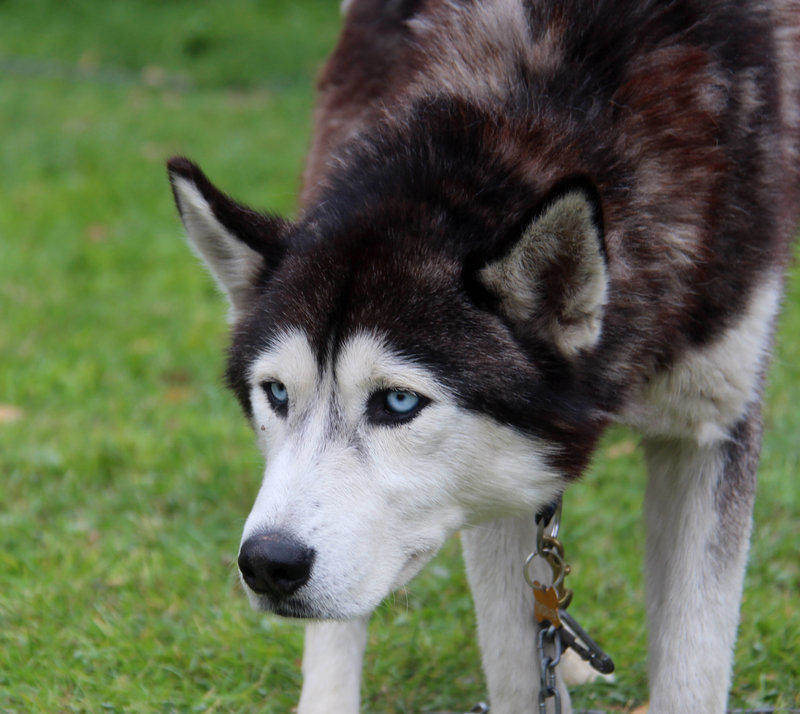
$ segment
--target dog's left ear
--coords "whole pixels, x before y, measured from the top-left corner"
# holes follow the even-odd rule
[[[603,239],[602,220],[598,196],[591,187],[577,184],[560,190],[550,197],[507,254],[482,268],[479,274],[481,282],[498,300],[500,310],[515,327],[524,332],[537,332],[553,343],[567,358],[596,345],[600,337],[608,288],[608,274]]]
[[[273,272],[277,268],[286,251],[285,238],[289,224],[278,217],[256,211],[238,203],[215,187],[196,164],[183,157],[173,157],[167,164],[169,177],[178,210],[187,232],[190,245],[205,263],[217,283],[229,299],[233,316],[245,309],[251,298],[256,277]]]

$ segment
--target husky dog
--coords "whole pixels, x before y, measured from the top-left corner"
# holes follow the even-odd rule
[[[452,534],[460,528],[493,714],[536,711],[538,680],[531,592],[519,573],[534,540],[533,514],[583,474],[603,429],[613,421],[633,425],[642,435],[650,476],[645,499],[651,712],[722,712],[726,704],[759,457],[762,385],[800,198],[800,4],[795,0],[354,0],[347,6],[341,39],[320,77],[314,136],[295,222],[245,208],[214,187],[196,165],[180,157],[169,162],[172,189],[191,242],[230,301],[233,328],[227,374],[267,460],[262,485],[244,528],[239,559],[242,580],[254,607],[291,617],[308,618],[301,714],[358,711],[360,671],[369,614],[391,590],[410,580]]]

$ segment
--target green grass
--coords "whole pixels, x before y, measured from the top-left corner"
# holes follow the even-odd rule
[[[220,381],[225,333],[223,301],[184,244],[165,178],[163,159],[178,151],[196,158],[225,189],[257,205],[291,212],[308,135],[313,73],[336,37],[338,19],[335,1],[57,2],[6,0],[0,8],[0,425],[0,711],[289,712],[298,695],[301,627],[252,612],[236,584],[232,559],[258,483],[260,464],[248,428]],[[732,704],[798,706],[797,663],[800,659],[800,491],[797,487],[800,386],[800,278],[792,278],[768,392],[767,428],[752,553],[737,648]],[[564,534],[574,568],[575,612],[617,659],[618,682],[575,691],[577,705],[620,709],[646,700],[640,505],[644,481],[643,465],[628,431],[614,430],[588,476],[567,497]],[[380,608],[371,626],[364,692],[365,712],[461,711],[483,694],[471,605],[456,542],[451,542],[418,579]]]

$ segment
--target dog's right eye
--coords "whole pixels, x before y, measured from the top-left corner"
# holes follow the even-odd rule
[[[272,407],[277,414],[283,416],[287,413],[288,407],[288,390],[282,382],[276,381],[264,381],[261,385]]]

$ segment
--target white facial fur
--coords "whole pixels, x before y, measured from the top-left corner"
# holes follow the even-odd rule
[[[263,483],[244,528],[243,539],[265,529],[286,531],[317,552],[309,581],[292,598],[293,603],[315,617],[348,618],[368,613],[392,590],[411,579],[457,528],[501,513],[528,512],[552,500],[563,486],[560,476],[544,464],[545,444],[480,414],[463,409],[427,369],[393,353],[379,336],[362,333],[347,340],[331,363],[320,369],[305,335],[295,330],[284,335],[251,366],[253,424],[267,462]],[[386,388],[410,389],[432,400],[413,420],[396,426],[377,425],[368,420],[365,407],[371,394]],[[286,417],[275,414],[260,383],[272,380],[284,382],[290,396]],[[253,605],[268,608],[270,603],[248,590]]]

